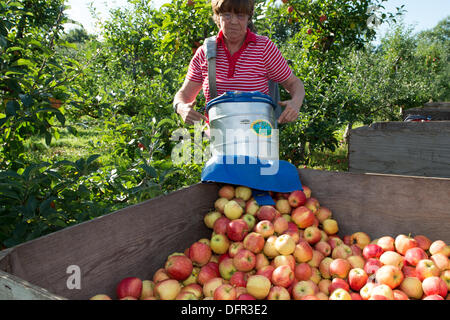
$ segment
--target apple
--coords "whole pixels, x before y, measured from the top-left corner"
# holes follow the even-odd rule
[[[164,268],[159,268],[154,274],[153,279],[152,279],[155,284],[158,282],[168,279],[171,279]]]
[[[119,299],[130,296],[135,298],[137,299],[141,296],[142,288],[142,281],[140,278],[136,277],[126,277],[121,280],[118,284],[116,288],[117,299],[118,298]]]
[[[318,210],[320,206],[320,205],[319,201],[315,198],[314,197],[310,197],[309,199],[308,197],[304,205],[304,206],[308,208],[315,214]]]
[[[118,300],[139,300],[136,298],[131,296],[127,296],[125,297],[124,297]]]
[[[236,271],[231,277],[229,281],[230,284],[236,287],[243,287],[245,288],[246,286],[248,275],[246,272],[240,271]]]
[[[277,235],[280,235],[287,231],[288,227],[288,222],[283,216],[275,219],[274,219],[273,223],[274,231]]]
[[[300,231],[296,232],[291,230],[287,230],[282,234],[289,235],[294,241],[296,245],[300,240],[301,237],[302,239],[302,234],[304,234]]]
[[[268,300],[291,300],[290,295],[288,291],[285,287],[279,286],[272,286],[269,291],[268,296],[265,298]]]
[[[329,289],[329,288],[331,284],[331,280],[329,279],[321,279],[319,283],[318,282],[319,293],[322,293],[328,296],[330,292]]]
[[[367,259],[363,268],[365,272],[369,275],[375,274],[376,272],[383,264],[380,260],[373,258],[369,258],[371,259]]]
[[[349,271],[348,279],[349,285],[352,290],[357,291],[359,292],[363,286],[367,283],[368,279],[368,274],[361,268],[354,268]]]
[[[441,240],[437,240],[433,242],[432,242],[429,248],[429,252],[433,255],[439,253],[441,253],[447,256],[448,257],[450,257],[450,246],[446,245],[447,244],[443,241]]]
[[[365,246],[362,253],[364,258],[366,259],[373,258],[378,258],[383,254],[383,250],[382,247],[376,244],[369,244]]]
[[[430,246],[432,243],[432,241],[427,237],[423,235],[418,235],[414,236],[414,238],[416,241],[419,247],[426,251],[429,250]]]
[[[363,300],[368,300],[370,299],[373,288],[378,284],[376,284],[373,282],[367,282],[360,291],[360,294]]]
[[[261,268],[270,264],[268,257],[263,253],[259,253],[255,255],[257,256],[256,257],[255,268],[257,270]]]
[[[292,271],[294,271],[296,262],[294,257],[291,253],[291,255],[279,255],[274,258],[271,263],[275,268],[282,265],[286,265],[290,267]]]
[[[229,238],[223,234],[214,234],[211,239],[211,243],[210,247],[213,252],[217,254],[223,254],[225,253],[229,250],[230,242]]]
[[[247,287],[247,292],[254,297],[259,300],[261,300],[267,297],[269,293],[271,286],[271,282],[267,277],[260,275],[252,275],[248,277],[246,289]]]
[[[276,216],[278,216],[279,212],[278,213],[277,209],[272,206],[268,205],[262,205],[258,210],[256,214],[257,219],[261,221],[262,220],[266,220],[273,221]]]
[[[282,236],[277,237],[274,243],[274,245],[276,249],[280,254],[284,255],[288,255],[292,254],[295,250],[296,245],[292,237],[286,234],[280,235]]]
[[[399,234],[395,239],[394,245],[397,252],[403,255],[405,255],[406,251],[411,248],[416,247],[418,246],[417,241],[410,237],[403,234]]]
[[[239,250],[244,249],[244,245],[243,242],[239,241],[235,242],[231,242],[228,250],[228,254],[230,257],[234,257]]]
[[[248,230],[252,230],[254,227],[256,223],[256,217],[250,214],[244,214],[242,218],[247,224],[248,228]]]
[[[330,275],[333,277],[338,277],[343,279],[347,277],[351,268],[351,267],[350,263],[346,260],[341,258],[338,258],[333,260],[330,264]]]
[[[225,198],[219,198],[215,201],[214,205],[215,209],[219,212],[223,214],[224,212],[224,208],[227,202],[228,204],[229,200]]]
[[[280,199],[276,201],[276,208],[280,214],[287,214],[291,213],[291,207],[287,199]]]
[[[256,232],[251,232],[244,238],[243,242],[245,248],[249,250],[255,254],[259,253],[263,250],[265,243],[264,237],[260,234]]]
[[[244,211],[242,207],[235,200],[231,200],[227,202],[224,207],[224,213],[227,218],[231,220],[239,219],[243,214]]]
[[[245,209],[245,213],[250,215],[255,216],[260,207],[257,202],[254,198],[252,198],[247,201],[246,202]]]
[[[312,193],[312,191],[308,186],[304,186],[303,184],[302,188],[304,193],[306,197],[306,198],[310,198]]]
[[[191,292],[187,291],[185,291],[181,290],[179,294],[176,296],[175,300],[199,300],[195,294]]]
[[[329,300],[352,300],[349,292],[341,288],[338,288],[331,293],[329,297]]]
[[[242,200],[244,199],[238,198],[234,198],[231,200],[233,200],[239,204],[241,206],[244,211],[246,206],[246,201]]]
[[[318,211],[316,212],[316,216],[321,224],[322,223],[326,220],[329,219],[331,219],[332,215],[332,213],[330,209],[322,206],[323,207],[319,207]]]
[[[319,267],[318,267],[321,274],[321,277],[325,279],[329,279],[331,278],[330,269],[330,265],[333,260],[335,260],[330,257],[326,257],[319,263]]]
[[[299,281],[294,284],[292,288],[292,293],[291,295],[294,300],[301,300],[301,298],[306,296],[313,295],[317,294],[319,292],[319,288],[318,287],[314,282],[310,280],[305,280],[307,281]]]
[[[391,289],[395,289],[396,288],[400,285],[404,278],[404,276],[400,268],[390,265],[386,265],[382,266],[377,270],[375,274],[376,280],[378,284],[384,284],[388,285]]]
[[[303,236],[306,240],[308,243],[313,244],[317,243],[321,238],[321,232],[319,228],[314,226],[309,226],[311,227],[307,227],[304,231]]]
[[[204,217],[204,222],[207,227],[211,229],[213,229],[214,224],[216,220],[222,216],[222,215],[220,212],[216,211],[210,211],[212,212],[208,212]]]
[[[217,288],[223,284],[225,280],[224,279],[220,277],[216,277],[216,278],[209,279],[203,286],[203,295],[206,297],[212,297],[214,296],[214,292],[216,289]]]
[[[154,290],[155,284],[153,281],[149,280],[143,280],[142,283],[142,287],[141,294],[139,298],[141,300],[145,299],[149,297],[153,297],[154,295]]]
[[[215,220],[213,227],[213,230],[215,234],[226,234],[228,225],[229,224],[231,220],[224,216],[222,216]]]
[[[327,241],[330,245],[332,250],[338,246],[344,244],[343,240],[339,238],[339,237],[335,235],[330,235]]]
[[[326,257],[330,255],[331,253],[331,247],[328,242],[324,241],[321,240],[314,245],[314,249],[320,252]]]
[[[446,270],[442,272],[440,276],[442,280],[446,283],[447,287],[447,288],[450,292],[450,270]]]
[[[421,298],[423,294],[422,283],[417,277],[405,277],[401,284],[399,288],[410,298],[415,299],[419,299]]]
[[[248,234],[249,230],[247,222],[243,219],[236,219],[231,221],[227,224],[226,234],[230,241],[241,242],[247,234]]]
[[[355,292],[350,292],[351,300],[363,300],[360,294]]]
[[[350,291],[350,287],[348,282],[346,280],[339,278],[333,278],[331,281],[331,283],[328,289],[330,294],[338,288],[343,289],[348,292]]]
[[[294,269],[294,274],[295,278],[299,281],[304,281],[309,280],[312,275],[312,271],[311,266],[310,267],[307,263],[303,262],[303,263],[297,263]]]
[[[350,247],[344,244],[341,244],[333,249],[331,255],[332,258],[335,259],[337,258],[346,259],[352,255],[353,253]]]
[[[352,255],[357,255],[362,256],[362,251],[360,247],[355,244],[351,244],[350,247],[352,251]]]
[[[430,259],[423,259],[418,262],[416,266],[416,276],[420,279],[418,280],[424,281],[426,278],[434,276],[438,276],[440,275],[440,271],[439,269],[434,262]]]
[[[201,299],[203,296],[203,288],[200,284],[196,283],[192,283],[183,287],[182,288],[180,292],[188,292],[193,294],[197,299]]]
[[[292,208],[296,208],[300,206],[303,206],[306,202],[307,197],[306,196],[304,192],[300,190],[296,190],[292,192],[291,192],[289,196],[288,197],[288,202],[289,204]]]
[[[386,251],[382,253],[382,254],[379,258],[380,261],[385,265],[392,265],[402,269],[404,265],[404,256],[394,251]]]
[[[306,240],[302,239],[296,244],[295,249],[293,254],[295,259],[298,263],[307,262],[308,262],[312,259],[313,255],[313,249],[309,243]]]
[[[238,298],[238,300],[256,300],[256,298],[251,295],[247,293],[245,294],[241,294]]]
[[[371,293],[371,297],[379,295],[380,296],[387,298],[387,300],[393,300],[394,298],[393,292],[391,287],[385,284],[378,284],[372,289]]]
[[[236,253],[236,254],[233,259],[233,263],[237,270],[240,271],[246,272],[250,271],[255,268],[256,262],[256,257],[254,253],[247,249],[243,249]]]
[[[230,280],[231,277],[237,270],[236,266],[234,264],[234,258],[229,257],[225,257],[219,264],[219,272],[221,277],[225,280]]]
[[[214,300],[236,300],[236,288],[229,284],[222,284],[214,290],[213,296]]]
[[[361,232],[356,232],[351,235],[351,244],[355,244],[357,245],[363,250],[365,246],[369,244],[371,241],[370,237],[364,232],[359,231]]]
[[[312,259],[307,262],[311,267],[319,267],[320,263],[325,257],[321,252],[317,250],[313,250],[313,254]]]
[[[436,253],[430,257],[430,260],[432,260],[438,268],[442,271],[450,269],[450,265],[448,257],[441,253]]]
[[[276,268],[272,265],[267,265],[257,270],[256,274],[264,276],[270,280],[272,279],[272,274],[275,269]]]
[[[320,292],[315,295],[319,300],[325,301],[328,301],[329,299],[328,295],[323,292]]]
[[[181,285],[178,280],[172,279],[168,279],[157,283],[154,288],[154,295],[157,299],[162,300],[175,300],[175,299],[180,292],[181,290]]]
[[[269,220],[262,220],[257,223],[254,229],[254,231],[260,234],[265,238],[267,238],[275,233],[274,226]]]
[[[264,255],[268,257],[269,258],[273,258],[279,255],[279,253],[275,246],[275,242],[277,238],[277,236],[273,235],[269,237],[268,237],[264,244],[263,251]]]
[[[427,296],[422,299],[423,300],[444,300],[444,298],[443,298],[439,295],[429,295],[431,296]]]
[[[413,266],[416,266],[419,261],[424,259],[428,259],[428,255],[426,253],[422,248],[418,247],[414,247],[409,249],[405,252],[404,258],[407,263]]]
[[[423,291],[426,296],[435,295],[439,295],[444,298],[447,296],[448,290],[447,285],[444,280],[439,277],[435,276],[430,276],[432,277],[428,277],[422,281],[422,287]]]
[[[394,244],[395,240],[393,237],[389,236],[384,236],[378,239],[376,244],[380,246],[383,250],[384,251],[394,251],[395,249],[395,248]]]
[[[235,189],[233,186],[229,185],[224,185],[226,186],[223,186],[219,189],[218,194],[219,198],[225,198],[228,200],[230,200],[234,198],[235,196]]]
[[[324,22],[328,19],[326,15],[321,15],[319,18],[319,20],[322,24]]]
[[[330,219],[327,219],[322,222],[322,226],[323,230],[328,234],[326,235],[331,235],[336,234],[339,230],[338,224],[336,220],[332,219],[328,218]]]
[[[209,261],[211,262],[209,262],[201,267],[197,277],[197,281],[200,285],[204,285],[208,280],[212,278],[218,277],[220,276],[219,267],[218,263]]]
[[[299,206],[292,211],[291,216],[292,221],[298,226],[298,227],[303,229],[313,225],[315,216],[313,212],[311,210],[304,206]]]
[[[348,260],[352,268],[359,268],[363,269],[365,264],[365,260],[362,256],[358,255],[352,255],[347,258],[347,262]]]
[[[93,296],[92,297],[88,299],[91,300],[111,300],[113,299],[109,296],[105,294],[98,294]]]
[[[277,267],[273,270],[272,277],[271,281],[273,285],[277,286],[281,286],[285,288],[289,287],[293,282],[295,277],[293,272],[291,268],[287,265],[282,265]]]
[[[235,197],[238,198],[239,198],[245,201],[249,200],[252,196],[252,191],[250,188],[243,186],[239,186],[235,188]]]
[[[191,260],[187,257],[183,255],[175,255],[168,258],[165,264],[165,268],[168,275],[172,278],[181,281],[187,279],[191,274],[193,269],[193,265]]]
[[[326,232],[322,230],[321,231],[321,237],[320,241],[323,241],[328,243],[328,236]],[[331,244],[330,246],[330,251],[331,249]]]

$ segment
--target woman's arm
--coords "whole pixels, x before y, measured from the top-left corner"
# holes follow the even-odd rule
[[[285,107],[285,109],[279,117],[278,122],[281,123],[294,122],[298,118],[298,114],[303,102],[305,96],[305,92],[303,82],[293,74],[287,79],[287,80],[281,83],[281,84],[291,96],[291,100],[281,101],[279,103],[280,105]]]
[[[196,121],[200,121],[201,119],[208,120],[205,116],[198,112],[193,109],[193,107],[196,103],[195,100],[202,87],[202,83],[189,80],[186,78],[182,86],[179,91],[175,94],[174,101],[174,105],[177,105],[176,111],[182,118],[184,122],[188,124],[192,124]]]

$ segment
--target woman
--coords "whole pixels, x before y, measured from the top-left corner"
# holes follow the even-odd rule
[[[291,96],[290,100],[278,102],[285,108],[278,120],[279,123],[292,122],[296,120],[305,95],[303,83],[293,73],[278,49],[271,40],[266,37],[255,34],[249,28],[254,9],[254,0],[212,0],[213,17],[220,30],[217,37],[216,78],[217,94],[221,95],[227,91],[259,91],[268,95],[268,80],[271,79],[281,84]],[[196,52],[190,63],[184,83],[181,88],[176,94],[174,100],[174,108],[186,123],[191,124],[202,119],[207,120],[205,116],[193,109],[196,97],[202,88],[205,95],[206,103],[210,100],[207,75],[208,69],[204,45],[202,45]]]

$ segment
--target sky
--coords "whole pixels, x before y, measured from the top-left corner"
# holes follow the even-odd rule
[[[441,20],[450,15],[450,0],[389,0],[383,4],[388,12],[396,12],[395,8],[404,4],[407,12],[403,15],[403,20],[406,25],[414,27],[414,32],[418,32],[432,28]],[[89,3],[93,3],[99,15],[104,19],[108,17],[108,13],[110,9],[127,5],[127,0],[68,0],[68,5],[72,6],[68,13],[68,17],[81,23],[89,33],[96,33],[95,23],[88,8]],[[377,31],[381,37],[390,27],[385,24],[378,27]],[[151,0],[156,8],[170,0]]]

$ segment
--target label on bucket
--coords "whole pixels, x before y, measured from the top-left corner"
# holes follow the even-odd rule
[[[271,137],[272,133],[272,128],[273,130],[271,123],[265,120],[257,120],[253,122],[250,127],[258,136]]]

